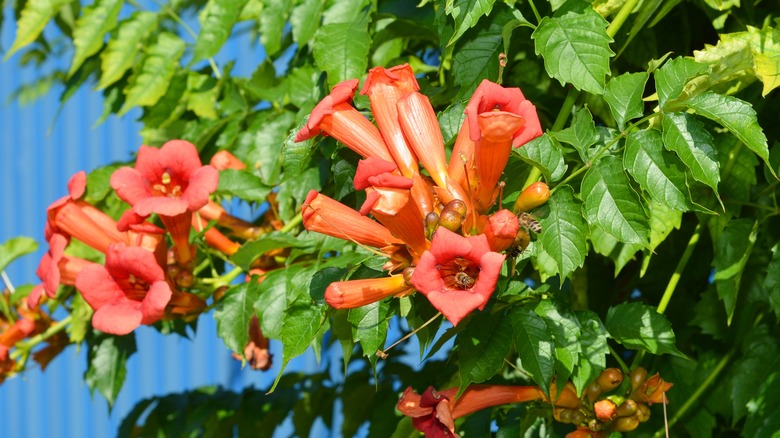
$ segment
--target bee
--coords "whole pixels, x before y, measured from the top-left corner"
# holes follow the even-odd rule
[[[538,234],[542,232],[542,227],[538,220],[528,213],[522,212],[517,215],[518,221],[520,226],[527,229],[532,231]]]
[[[454,276],[455,285],[459,288],[464,290],[469,289],[474,286],[475,280],[465,272],[457,272]]]

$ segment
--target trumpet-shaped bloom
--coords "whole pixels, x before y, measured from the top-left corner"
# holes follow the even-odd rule
[[[352,98],[359,82],[356,78],[339,83],[334,86],[330,94],[321,100],[313,110],[306,124],[295,137],[295,141],[299,142],[313,137],[321,133],[331,136],[365,158],[374,157],[389,161],[393,160],[378,129],[351,105]]]
[[[106,257],[105,266],[92,264],[84,268],[76,280],[76,286],[86,301],[95,311],[92,319],[93,327],[107,333],[122,335],[130,333],[141,324],[151,324],[161,319],[165,313],[165,308],[172,296],[171,288],[165,280],[164,272],[156,260],[154,254],[142,248],[136,247],[128,247],[121,243],[110,245]]]
[[[476,90],[466,107],[467,121],[469,125],[471,139],[476,142],[482,138],[483,133],[479,120],[479,115],[495,111],[510,113],[522,117],[523,121],[522,127],[514,133],[512,142],[514,147],[518,147],[537,137],[542,134],[541,126],[534,105],[526,99],[519,88],[506,88],[487,80],[483,80]]]
[[[505,256],[491,251],[487,238],[483,235],[464,237],[441,227],[435,233],[430,249],[422,255],[410,280],[411,284],[428,298],[432,305],[440,311],[455,325],[474,309],[483,309],[494,291]]]
[[[401,240],[393,236],[387,228],[352,209],[312,189],[308,195],[302,207],[303,226],[308,230],[378,248],[382,248],[394,244],[404,244]]]
[[[426,438],[446,438],[457,437],[454,427],[454,420],[489,407],[513,403],[519,403],[538,400],[544,400],[544,394],[537,386],[471,385],[455,400],[458,388],[451,388],[439,392],[430,386],[421,396],[414,392],[411,387],[407,388],[398,403],[397,407],[400,412],[407,416],[411,417],[415,428],[425,433]]]
[[[402,275],[397,275],[383,278],[377,278],[343,281],[331,283],[326,289],[325,294],[325,300],[332,307],[339,309],[346,309],[360,307],[383,299],[392,296],[398,297],[407,295],[414,291],[405,281]]]
[[[211,193],[218,187],[218,171],[210,165],[203,166],[194,145],[184,140],[173,140],[165,143],[160,149],[143,145],[139,150],[135,168],[123,167],[114,172],[111,178],[111,186],[116,190],[119,197],[133,206],[133,210],[140,216],[148,216],[152,213],[164,216],[175,216],[188,211],[196,211],[207,204]]]

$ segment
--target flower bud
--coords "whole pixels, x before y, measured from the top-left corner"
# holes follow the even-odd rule
[[[458,212],[464,219],[467,213],[467,208],[466,203],[459,199],[452,199],[442,210],[453,210]]]
[[[594,411],[597,418],[601,421],[606,423],[614,419],[617,415],[617,407],[615,403],[608,399],[600,400],[594,404]]]
[[[588,401],[592,403],[596,401],[599,397],[603,391],[601,387],[597,381],[593,381],[586,389],[586,393]]]
[[[650,416],[650,410],[648,406],[644,404],[638,403],[637,406],[637,410],[636,415],[640,422],[643,423],[649,420]]]
[[[625,417],[633,415],[638,412],[637,411],[638,404],[634,400],[628,399],[621,404],[617,409],[617,417]]]
[[[517,213],[529,211],[547,202],[550,196],[550,191],[548,186],[543,182],[537,182],[532,184],[522,191],[515,202],[514,207],[514,212]]]
[[[638,426],[640,422],[637,416],[630,416],[628,417],[621,417],[616,420],[612,424],[612,430],[616,432],[627,432],[635,430]]]
[[[451,231],[456,232],[461,228],[463,217],[460,213],[452,209],[448,209],[444,208],[441,213],[439,220],[439,225]]]
[[[433,234],[438,226],[440,217],[436,212],[431,212],[426,215],[424,220],[426,233],[426,238],[432,238]]]
[[[615,389],[622,383],[623,379],[623,374],[619,369],[615,368],[608,368],[603,371],[596,380],[601,387],[603,392],[609,392]]]
[[[646,379],[648,374],[646,369],[642,367],[638,367],[631,372],[630,377],[631,386],[634,390],[644,383]]]

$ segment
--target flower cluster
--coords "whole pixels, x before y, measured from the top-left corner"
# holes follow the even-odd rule
[[[209,165],[202,165],[196,148],[188,142],[174,139],[159,149],[142,145],[134,168],[122,167],[111,176],[111,184],[119,197],[131,206],[117,221],[82,199],[86,186],[86,175],[82,171],[71,178],[68,195],[56,201],[49,207],[46,234],[49,248],[39,265],[37,273],[42,282],[28,297],[29,308],[36,308],[43,294],[53,299],[60,285],[74,286],[94,311],[92,322],[95,328],[104,332],[119,335],[127,334],[142,324],[152,324],[167,316],[172,317],[199,313],[205,306],[204,300],[186,290],[191,284],[195,250],[188,241],[192,225],[203,225],[194,219],[193,213],[209,206],[209,195],[217,188],[218,170]],[[105,263],[101,264],[67,254],[65,250],[73,238],[106,255]],[[146,220],[155,213],[165,228],[160,228]],[[206,241],[221,233],[214,228],[206,232]],[[167,233],[174,245],[170,252],[165,239]]]
[[[325,299],[334,308],[354,308],[392,296],[401,297],[418,290],[455,325],[473,310],[484,308],[493,292],[505,257],[501,252],[512,246],[520,227],[514,212],[502,209],[490,214],[500,191],[500,180],[512,148],[520,146],[542,133],[535,109],[518,88],[505,88],[486,80],[477,89],[466,107],[466,118],[459,132],[448,163],[440,127],[428,98],[422,95],[410,66],[404,65],[388,69],[378,67],[371,70],[361,92],[369,98],[376,127],[351,104],[359,80],[340,82],[313,110],[306,124],[297,134],[296,141],[302,141],[319,134],[331,136],[362,156],[354,180],[355,190],[365,190],[366,200],[358,212],[321,193],[311,191],[302,208],[303,223],[307,229],[378,249],[389,259],[384,267],[390,277],[333,282],[326,290]]]

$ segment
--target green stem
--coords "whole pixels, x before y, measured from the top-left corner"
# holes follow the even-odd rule
[[[694,405],[701,396],[718,377],[722,371],[736,352],[736,349],[732,349],[723,357],[704,381],[677,411],[670,421],[669,419],[667,427],[660,429],[655,433],[654,438],[660,438],[664,436],[668,427],[670,428],[685,415],[690,408]]]
[[[625,22],[638,3],[638,0],[628,0],[622,7],[611,23],[607,29],[607,33],[610,37],[614,37]]]
[[[628,375],[630,371],[630,370],[626,363],[622,360],[617,352],[610,346],[608,346],[610,354],[615,358],[624,374],[624,375]]]
[[[303,215],[299,214],[295,216],[282,227],[279,231],[281,233],[288,233],[302,222],[302,216]]]
[[[696,226],[686,248],[677,265],[673,274],[669,281],[657,308],[658,313],[663,314],[665,311],[686,266],[695,249],[700,237],[702,228],[702,224],[700,221]]]
[[[575,103],[581,92],[575,88],[570,86],[566,97],[563,103],[555,120],[551,129],[553,132],[561,130],[564,126],[567,119],[570,114]]]
[[[542,19],[542,18],[539,13],[533,1],[534,0],[529,0],[529,4],[533,12],[537,22],[537,26]]]
[[[47,330],[25,341],[17,343],[15,351],[11,353],[11,357],[15,359],[23,355],[28,355],[30,350],[39,344],[65,329],[69,324],[72,319],[72,313],[61,320],[53,323]]]

